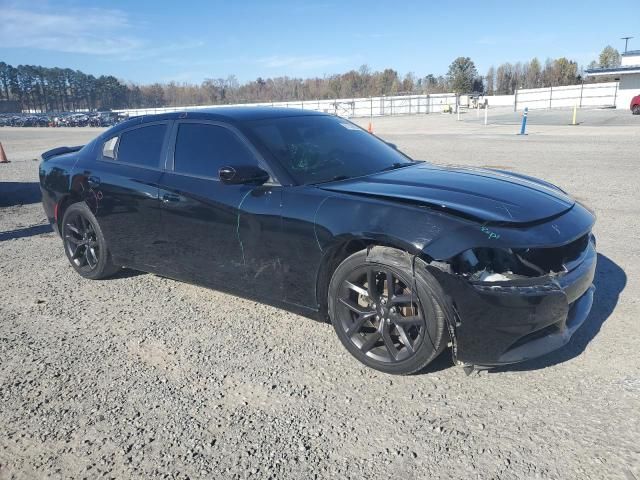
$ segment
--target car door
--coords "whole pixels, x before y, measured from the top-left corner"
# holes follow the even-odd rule
[[[154,271],[158,257],[157,243],[160,233],[160,213],[158,195],[158,183],[169,137],[171,122],[164,121],[144,124],[122,131],[107,139],[98,147],[97,158],[92,162],[81,166],[80,176],[81,188],[87,201],[95,213],[115,262],[144,270]]]
[[[218,177],[218,170],[224,166],[255,165],[265,166],[258,153],[242,135],[232,126],[219,122],[195,120],[179,120],[174,125],[167,168],[161,177],[159,195],[162,207],[163,237],[166,241],[164,259],[167,276],[229,290],[281,298],[282,274],[275,249],[277,237],[281,230],[280,219],[280,205],[281,187],[272,181],[260,186],[223,184]]]

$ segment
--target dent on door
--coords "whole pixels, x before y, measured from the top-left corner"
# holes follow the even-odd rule
[[[238,223],[237,234],[240,244],[246,273],[245,278],[248,293],[280,300],[284,300],[283,287],[283,272],[282,251],[283,247],[281,213],[282,187],[278,186],[263,185],[255,188],[246,193],[242,199],[238,208]]]

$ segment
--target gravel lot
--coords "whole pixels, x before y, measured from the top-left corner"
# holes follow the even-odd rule
[[[539,176],[560,185],[596,210],[599,259],[595,304],[591,316],[567,347],[542,359],[509,368],[465,376],[445,352],[423,375],[392,377],[361,366],[341,347],[330,326],[233,296],[145,274],[126,272],[111,280],[94,282],[82,279],[69,267],[59,240],[47,226],[38,196],[36,155],[50,147],[83,143],[97,134],[98,129],[0,129],[0,139],[12,163],[0,166],[0,478],[389,478],[477,478],[640,479],[640,355],[639,351],[640,285],[640,191],[640,117],[635,125],[577,126],[530,125],[528,137],[517,136],[514,125],[483,125],[470,121],[456,122],[455,114],[375,119],[374,131],[417,158],[438,162],[497,167]]]

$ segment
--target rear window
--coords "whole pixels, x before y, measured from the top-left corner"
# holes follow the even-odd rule
[[[133,129],[122,133],[118,143],[116,160],[119,162],[153,168],[159,168],[163,142],[167,128],[166,124],[157,124]]]

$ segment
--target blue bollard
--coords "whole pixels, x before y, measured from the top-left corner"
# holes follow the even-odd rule
[[[521,126],[520,135],[526,135],[525,131],[526,129],[527,118],[528,112],[528,107],[525,107],[524,109]]]

